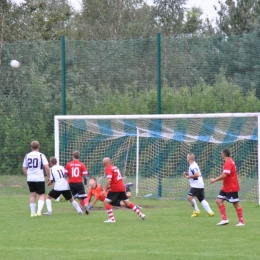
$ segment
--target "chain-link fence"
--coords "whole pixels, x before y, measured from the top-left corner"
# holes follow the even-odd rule
[[[163,37],[161,41],[162,104],[162,113],[253,112],[260,111],[260,35],[258,31],[254,33],[227,37],[193,37],[187,36]],[[36,139],[40,141],[42,150],[48,157],[54,155],[53,140],[53,116],[61,113],[61,46],[60,41],[43,42],[4,44],[1,51],[0,80],[0,143],[1,147],[0,156],[0,174],[13,174],[21,172],[21,162],[24,156],[30,149],[31,140]],[[146,39],[110,41],[84,41],[66,40],[67,114],[156,114],[156,37]],[[9,64],[12,59],[18,60],[21,64],[21,68],[15,69],[11,68]]]

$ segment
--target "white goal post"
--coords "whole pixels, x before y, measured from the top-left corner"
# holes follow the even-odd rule
[[[184,199],[190,186],[186,180],[181,173],[187,169],[186,154],[193,151],[201,169],[205,184],[206,195],[209,199],[216,197],[218,191],[221,187],[221,183],[210,185],[208,179],[220,175],[223,165],[220,153],[222,149],[228,147],[231,151],[231,155],[236,163],[241,189],[240,195],[242,200],[257,200],[260,206],[260,147],[259,143],[260,129],[260,113],[216,113],[212,114],[177,114],[137,115],[92,115],[88,116],[82,115],[58,115],[54,117],[55,133],[55,157],[63,165],[71,159],[73,150],[79,150],[81,154],[81,159],[87,166],[91,177],[103,175],[102,161],[103,157],[110,157],[114,164],[118,166],[128,181],[135,183],[135,196],[150,196],[163,198]]]

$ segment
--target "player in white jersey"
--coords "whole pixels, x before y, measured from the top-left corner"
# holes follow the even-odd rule
[[[191,188],[187,196],[188,199],[192,206],[194,210],[192,215],[191,216],[191,217],[195,217],[199,215],[200,211],[197,205],[196,200],[192,197],[196,196],[199,201],[207,212],[209,217],[210,216],[214,216],[214,212],[211,209],[208,203],[205,199],[204,190],[204,184],[200,169],[198,165],[195,161],[195,156],[192,152],[187,155],[187,161],[189,164],[189,171],[183,173],[185,177],[189,180]]]
[[[27,175],[27,182],[29,187],[30,193],[30,201],[31,217],[41,216],[41,212],[44,205],[45,183],[44,172],[43,168],[45,168],[46,173],[49,179],[49,172],[50,174],[48,162],[45,155],[39,152],[40,146],[38,141],[31,141],[31,147],[32,151],[25,156],[23,164],[23,172],[26,177]],[[36,200],[37,194],[39,195],[38,204],[37,215],[36,212]]]
[[[56,199],[61,195],[63,195],[65,199],[70,201],[71,202],[73,206],[79,214],[83,214],[83,213],[80,207],[76,201],[72,198],[72,196],[68,182],[65,176],[65,170],[63,166],[57,165],[57,160],[55,157],[51,157],[53,158],[50,158],[50,165],[52,166],[50,170],[50,177],[48,181],[48,186],[54,183],[54,187],[49,193],[46,197],[46,204],[48,212],[42,214],[47,215],[52,215],[52,205],[51,200],[52,198]]]

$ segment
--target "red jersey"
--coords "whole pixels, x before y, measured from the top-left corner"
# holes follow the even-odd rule
[[[65,172],[68,176],[68,183],[78,183],[82,182],[82,177],[88,175],[88,173],[86,167],[83,163],[78,160],[74,160],[72,161],[67,163],[66,167]]]
[[[121,174],[118,168],[115,166],[111,164],[110,164],[104,169],[107,179],[111,179],[110,187],[110,191],[113,192],[125,192],[125,189]]]
[[[236,192],[240,190],[239,184],[236,171],[236,166],[234,161],[230,158],[229,158],[224,162],[223,174],[226,174],[226,178],[223,179],[223,185],[222,190],[225,192]]]
[[[94,188],[91,187],[88,192],[88,196],[87,196],[89,203],[93,195],[94,197],[95,195],[95,198],[101,201],[104,201],[106,197],[107,192],[106,194],[105,192],[105,195],[102,195],[103,188],[102,187],[100,184],[96,184],[98,185]]]

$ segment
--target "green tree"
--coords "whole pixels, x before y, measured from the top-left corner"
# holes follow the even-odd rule
[[[202,9],[199,7],[193,7],[187,11],[185,15],[186,16],[186,20],[183,26],[183,33],[193,34],[200,33],[203,27],[203,21],[201,18],[201,16],[203,13]]]
[[[199,113],[204,113],[249,112],[255,112],[260,110],[260,102],[255,95],[255,89],[252,89],[245,94],[239,86],[231,82],[228,82],[225,75],[225,70],[221,70],[220,74],[216,76],[216,80],[214,85],[207,85],[204,80],[201,78],[197,84],[190,88],[186,87],[182,87],[178,89],[169,87],[165,85],[162,89],[162,113],[167,114],[176,114]],[[147,101],[148,113],[152,114],[156,114],[156,100],[157,96],[155,90],[150,90],[147,96]]]
[[[71,8],[67,1],[68,0],[48,0],[44,1],[40,0],[30,0],[18,5],[10,0],[3,0],[0,4],[0,15],[1,23],[0,27],[1,37],[1,42],[34,41],[59,39],[61,35],[66,35],[68,27],[69,21],[73,13]]]
[[[244,33],[249,33],[256,30],[259,30],[260,26],[260,0],[237,0],[236,2],[232,0],[226,0],[225,3],[219,1],[219,5],[220,5],[219,9],[215,6],[215,10],[217,11],[218,17],[216,20],[219,31],[227,35],[235,34],[238,35]]]
[[[82,11],[76,14],[72,22],[70,34],[70,37],[78,39],[93,40],[106,40],[110,39],[114,40],[126,38],[148,37],[153,29],[153,26],[151,16],[151,7],[146,4],[144,0],[82,0]]]
[[[154,13],[154,19],[156,23],[158,29],[160,29],[163,35],[179,34],[183,32],[183,26],[185,15],[186,7],[185,9],[186,0],[154,0],[153,2],[155,6],[153,11]]]

